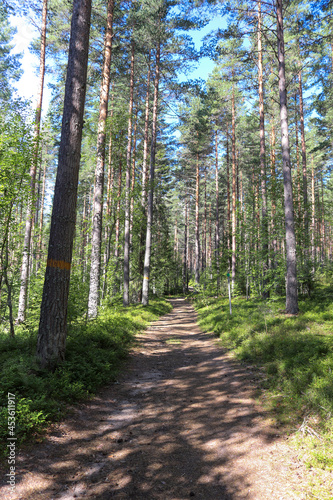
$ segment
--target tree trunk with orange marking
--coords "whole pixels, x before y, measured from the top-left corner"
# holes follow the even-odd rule
[[[65,347],[67,332],[67,314],[70,273],[76,218],[77,194],[81,149],[84,110],[86,90],[87,70],[91,9],[91,0],[74,0],[65,91],[61,136],[58,161],[58,166],[54,196],[48,252],[48,260],[45,277],[41,309],[36,356],[43,368],[54,369],[65,357]]]

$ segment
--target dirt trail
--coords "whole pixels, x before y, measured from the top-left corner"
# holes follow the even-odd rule
[[[77,408],[72,415],[47,436],[45,442],[21,453],[17,461],[19,475],[14,496],[10,495],[6,485],[0,489],[0,497],[5,499],[40,500],[58,499],[71,500],[75,498],[155,500],[183,500],[189,498],[209,500],[288,500],[306,498],[302,492],[303,469],[293,456],[286,442],[276,436],[276,431],[270,427],[251,397],[254,387],[250,370],[233,361],[218,347],[211,336],[202,333],[196,323],[196,315],[192,307],[182,299],[174,299],[174,310],[152,325],[147,332],[139,336],[126,370],[116,383],[105,390],[90,402]]]

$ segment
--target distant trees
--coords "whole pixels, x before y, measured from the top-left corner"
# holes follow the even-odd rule
[[[22,73],[20,66],[20,60],[21,56],[12,54],[11,52],[13,47],[12,39],[15,33],[14,28],[10,25],[9,18],[10,12],[7,3],[2,3],[0,7],[0,18],[1,40],[0,78],[0,100],[1,104],[9,102],[13,95],[13,91],[12,84],[19,79]]]
[[[43,0],[41,33],[40,54],[39,81],[39,86],[38,90],[34,129],[34,151],[31,164],[30,173],[30,194],[26,214],[25,232],[21,271],[21,281],[17,321],[19,323],[23,322],[25,318],[28,282],[32,227],[34,208],[33,204],[35,195],[36,176],[39,160],[40,138],[40,133],[41,117],[43,97],[45,69],[46,38],[47,16],[47,0]]]
[[[227,28],[212,34],[207,40],[206,50],[215,56],[216,65],[208,82],[210,92],[215,96],[209,112],[211,125],[224,140],[217,143],[215,137],[215,160],[209,151],[204,161],[210,164],[215,161],[215,200],[216,220],[224,222],[215,224],[218,229],[217,241],[222,243],[211,269],[211,280],[223,279],[223,273],[230,271],[235,293],[250,293],[250,288],[267,298],[271,292],[282,292],[286,280],[286,312],[295,315],[298,311],[298,288],[304,293],[310,293],[314,274],[309,273],[310,241],[307,236],[308,232],[309,189],[307,185],[308,169],[306,160],[308,145],[306,141],[306,115],[304,110],[302,74],[307,72],[301,65],[299,52],[295,63],[292,55],[284,56],[284,28],[285,5],[282,1],[262,2],[257,0],[243,5],[232,3],[233,8]],[[307,6],[301,10],[296,3],[293,9],[288,9],[287,22],[288,40],[293,33],[303,53],[305,46],[310,47],[309,19],[311,9]],[[298,83],[288,87],[292,96],[294,91],[299,103],[290,133],[287,116],[287,80]],[[201,209],[196,210],[195,227],[200,226],[200,219],[206,222],[206,212],[201,202]],[[316,251],[313,236],[319,227],[313,218],[312,223],[312,262]],[[184,154],[195,136],[190,134],[188,139],[183,135],[180,140],[184,147]],[[296,240],[299,247],[298,256],[301,278],[298,284],[296,269]],[[281,155],[279,155],[276,133],[278,125],[281,129]],[[312,198],[312,213],[317,213],[315,193]],[[297,196],[298,218],[294,219],[294,203]],[[271,30],[272,22],[277,24],[277,36]],[[285,234],[281,223],[283,211],[285,220]],[[207,274],[199,281],[207,286]],[[281,110],[280,119],[276,104],[279,99]],[[247,36],[247,47],[239,41]],[[293,149],[294,141],[299,144],[297,152]],[[209,186],[208,196],[212,196],[212,185]],[[318,234],[324,234],[326,230],[324,225]],[[220,157],[222,162],[216,177]],[[257,104],[260,113],[253,111]],[[302,167],[298,167],[300,154]],[[199,275],[197,270],[193,279]],[[224,183],[225,189],[219,189]],[[196,229],[193,234],[196,240]]]
[[[187,2],[178,2],[176,14],[173,1],[123,3],[111,1],[92,4],[89,56],[87,61],[86,104],[77,130],[62,130],[66,137],[74,136],[74,155],[68,157],[59,134],[61,117],[74,108],[63,107],[72,5],[48,0],[46,47],[50,73],[57,68],[49,112],[40,124],[39,139],[32,143],[33,131],[25,104],[14,104],[9,69],[20,69],[9,51],[11,32],[5,7],[1,9],[5,56],[0,65],[1,74],[0,99],[7,103],[1,114],[1,227],[0,312],[10,334],[14,330],[13,317],[27,324],[37,315],[43,284],[43,267],[47,263],[37,355],[44,365],[52,367],[64,357],[65,320],[94,319],[102,308],[111,304],[148,303],[152,294],[186,291],[193,286],[214,294],[226,292],[226,274],[231,274],[233,294],[256,294],[266,299],[271,294],[286,294],[286,312],[296,314],[298,294],[312,293],[315,281],[331,275],[332,235],[330,162],[332,158],[332,44],[329,30],[330,6],[324,2],[287,4],[279,0],[228,3],[229,11],[220,5],[228,26],[208,35],[201,52],[212,58],[216,64],[207,82],[177,81],[178,72],[199,58],[187,30],[205,25],[201,1],[197,11]],[[56,156],[60,147],[53,215],[50,223],[51,190],[55,179]],[[40,17],[43,2],[29,2]],[[39,37],[32,46],[44,58]],[[307,90],[313,83],[318,94],[309,98]],[[20,188],[9,183],[11,169]],[[70,118],[64,118],[63,127],[70,126]],[[29,222],[30,243],[25,237]],[[44,251],[49,241],[49,255]]]

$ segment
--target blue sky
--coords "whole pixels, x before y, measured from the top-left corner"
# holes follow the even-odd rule
[[[34,105],[36,104],[38,84],[39,58],[30,53],[28,48],[31,41],[38,36],[37,31],[34,26],[25,19],[19,16],[10,16],[10,22],[18,30],[13,40],[15,47],[12,52],[15,53],[22,53],[23,57],[21,61],[23,74],[19,82],[16,83],[17,93],[20,97],[31,100]],[[43,98],[45,103],[51,99],[51,91],[45,84]],[[46,75],[46,84],[49,80]]]
[[[219,28],[225,27],[225,22],[221,16],[215,16],[205,27],[200,30],[192,30],[188,33],[192,36],[195,46],[196,50],[199,50],[202,44],[203,38],[210,32]],[[199,62],[197,68],[193,70],[189,76],[192,79],[196,79],[200,78],[206,80],[209,74],[211,73],[214,66],[214,62],[207,57],[203,57]],[[183,75],[180,75],[181,80]]]
[[[37,57],[30,53],[28,48],[32,39],[38,36],[37,31],[29,21],[19,16],[10,16],[11,24],[17,28],[17,33],[14,37],[13,42],[15,46],[12,53],[23,53],[22,64],[22,68],[24,73],[20,81],[16,85],[18,96],[31,100],[34,106],[36,99],[36,94],[38,86],[38,73],[39,61]],[[209,58],[206,57],[201,59],[196,68],[188,75],[180,75],[181,80],[189,78],[194,79],[201,78],[206,80],[213,68],[214,64]],[[192,30],[190,33],[194,41],[196,49],[199,50],[204,36],[209,32],[220,27],[223,23],[221,16],[215,16],[206,27],[200,30]],[[50,80],[47,74],[46,77],[43,100],[44,104],[43,108],[47,110],[47,104],[51,97],[51,92],[47,85]]]

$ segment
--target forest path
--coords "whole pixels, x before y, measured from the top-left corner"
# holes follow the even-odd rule
[[[183,500],[190,498],[209,500],[287,500],[305,498],[302,486],[305,473],[285,441],[278,436],[252,398],[255,387],[251,370],[230,359],[209,335],[202,333],[197,325],[195,310],[183,299],[172,299],[173,311],[158,320],[145,332],[138,336],[127,367],[116,383],[111,385],[91,401],[74,410],[68,418],[49,433],[44,442],[21,452],[17,460],[18,477],[15,493],[11,496],[7,487],[1,487],[0,496],[5,499],[44,500],[52,499],[71,500],[77,498],[155,500]]]

